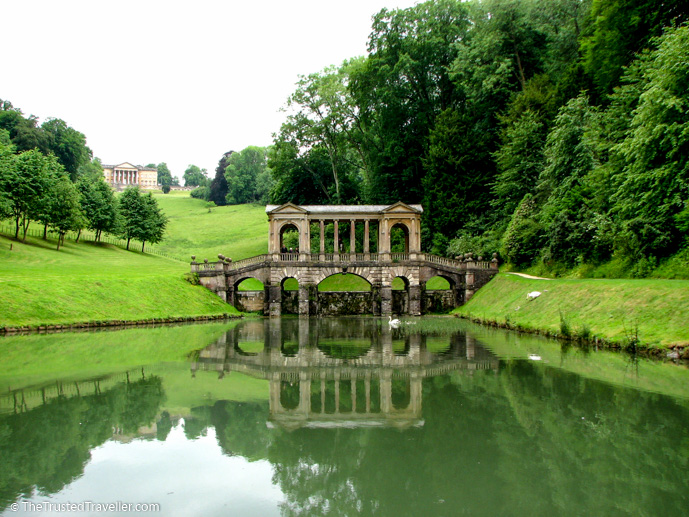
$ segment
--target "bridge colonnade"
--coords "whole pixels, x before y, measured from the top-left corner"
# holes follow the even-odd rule
[[[263,293],[253,292],[252,310],[261,310],[265,315],[280,316],[285,311],[301,315],[330,314],[369,314],[386,316],[393,314],[420,315],[439,298],[426,291],[426,281],[438,275],[449,282],[451,288],[442,301],[445,307],[456,307],[468,301],[475,291],[490,280],[498,271],[497,259],[485,261],[470,254],[453,260],[421,252],[421,206],[398,203],[391,205],[331,206],[309,205],[299,206],[289,203],[279,206],[269,205],[265,208],[269,219],[269,242],[267,254],[234,262],[219,254],[219,261],[198,263],[192,256],[191,271],[199,275],[200,282],[232,306],[238,306],[239,299],[247,296],[238,291],[239,284],[250,277],[264,284]],[[349,293],[319,293],[318,285],[325,279],[338,274],[355,274],[370,283],[370,291]],[[290,277],[299,283],[296,308],[287,309],[285,305],[294,296],[283,290],[284,281]],[[339,224],[343,220],[349,224],[349,253],[339,252]],[[391,252],[391,233],[396,226],[404,231],[404,252]],[[285,250],[283,236],[288,230],[296,230],[299,235],[299,249]],[[331,220],[334,226],[333,253],[326,251],[325,227]],[[318,227],[320,245],[317,253],[311,253],[311,223]],[[364,223],[363,241],[357,250],[356,225]],[[370,239],[373,224],[377,227],[376,252],[371,252]],[[393,291],[393,281],[400,277],[404,283],[404,291]]]

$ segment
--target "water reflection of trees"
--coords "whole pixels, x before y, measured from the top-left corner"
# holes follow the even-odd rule
[[[217,403],[210,409],[208,425],[215,426],[219,443],[226,453],[268,460],[274,465],[274,480],[287,496],[282,509],[285,515],[320,514],[442,515],[453,514],[482,515],[685,515],[688,502],[685,475],[689,462],[689,409],[686,403],[655,394],[619,387],[528,362],[507,362],[497,376],[490,372],[442,375],[423,380],[424,427],[396,428],[269,428],[265,426],[266,404]]]
[[[89,395],[67,397],[62,395],[26,411],[0,416],[0,509],[4,509],[19,497],[29,497],[35,488],[44,493],[55,493],[84,473],[84,468],[90,457],[90,450],[112,438],[114,429],[120,436],[135,434],[140,427],[154,423],[164,396],[161,378],[154,376],[128,382],[120,382],[107,390]]]

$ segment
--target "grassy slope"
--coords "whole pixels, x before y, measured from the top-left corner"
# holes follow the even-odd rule
[[[132,251],[128,252],[114,246],[67,242],[58,253],[53,242],[29,237],[26,244],[12,241],[4,236],[0,236],[0,326],[13,326],[72,323],[89,321],[128,320],[233,313],[237,312],[203,287],[191,285],[182,278],[189,268],[185,263]]]
[[[553,333],[561,333],[561,314],[568,323],[573,333],[578,332],[585,326],[596,336],[618,342],[623,342],[638,331],[638,338],[642,343],[653,346],[666,346],[674,344],[689,344],[689,281],[679,280],[637,280],[621,279],[543,280],[529,279],[511,275],[500,274],[474,296],[466,305],[455,310],[456,314],[502,323],[508,322],[512,325],[519,325],[527,329],[547,330]],[[527,301],[526,294],[532,291],[539,291],[543,294],[532,301]]]
[[[205,201],[191,198],[188,192],[155,195],[155,197],[162,210],[170,218],[164,241],[156,245],[156,249],[187,262],[191,260],[191,255],[195,255],[198,261],[205,259],[216,260],[219,253],[237,260],[267,253],[268,239],[268,222],[264,206],[246,205],[215,207],[209,212]]]

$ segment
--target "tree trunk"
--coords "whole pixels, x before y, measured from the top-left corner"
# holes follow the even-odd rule
[[[44,228],[43,239],[46,240],[47,240],[47,230],[48,224],[46,223],[44,224]]]
[[[126,248],[127,252],[129,250],[129,246],[131,238],[129,236],[127,239],[127,244]]]
[[[57,251],[59,251],[61,243],[62,233],[60,233],[58,234],[57,245]]]
[[[30,222],[31,221],[25,218],[22,224],[23,226],[23,242],[25,243],[27,233]]]
[[[18,236],[20,224],[20,216],[17,216],[16,219],[16,224],[15,239],[18,240]]]
[[[144,252],[145,242],[144,240],[142,243],[142,253]]]
[[[82,231],[83,230],[79,229],[76,240],[75,242],[78,243],[79,241],[80,236]]]

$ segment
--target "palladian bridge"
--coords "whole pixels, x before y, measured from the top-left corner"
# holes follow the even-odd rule
[[[218,255],[218,260],[198,262],[192,256],[191,271],[198,274],[201,284],[216,293],[224,300],[242,310],[259,310],[271,316],[292,313],[302,315],[329,314],[417,315],[437,309],[449,309],[463,304],[499,271],[496,255],[490,261],[470,255],[450,259],[421,252],[421,206],[398,202],[391,205],[296,205],[291,203],[266,206],[269,223],[269,253],[234,262],[223,255]],[[334,275],[356,275],[370,283],[370,290],[354,292],[326,292],[319,290],[318,284]],[[426,290],[426,284],[432,277],[441,277],[449,283],[449,289],[441,291]],[[265,286],[262,291],[240,291],[239,284],[250,278],[258,280]],[[285,282],[293,278],[298,284],[298,290],[285,290]]]

